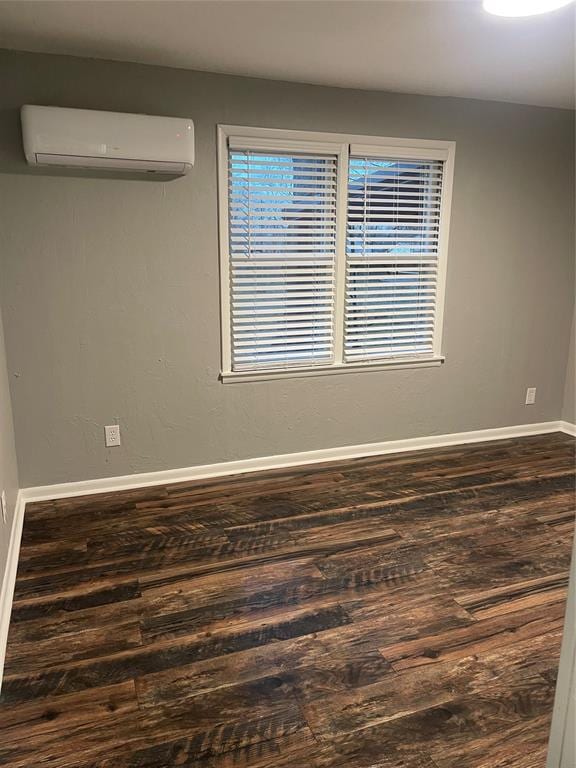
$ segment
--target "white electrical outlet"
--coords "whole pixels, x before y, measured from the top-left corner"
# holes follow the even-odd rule
[[[534,404],[536,400],[536,387],[529,387],[526,391],[525,405]]]
[[[105,426],[105,441],[106,447],[113,447],[121,445],[120,430],[120,425],[111,425],[109,426]]]
[[[6,495],[3,489],[0,496],[0,506],[1,510],[2,520],[4,524],[7,522],[7,504]]]

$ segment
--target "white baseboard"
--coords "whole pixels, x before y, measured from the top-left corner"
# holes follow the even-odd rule
[[[576,425],[560,421],[546,422],[406,439],[255,458],[177,469],[26,488],[19,492],[11,534],[6,568],[0,591],[0,686],[4,661],[10,616],[17,570],[19,551],[26,504],[31,502],[109,492],[244,473],[332,461],[474,443],[515,438],[561,431],[576,436]]]
[[[576,437],[576,424],[564,421],[558,422],[559,430],[563,432],[572,436]]]
[[[0,687],[1,687],[11,612],[16,579],[25,507],[25,501],[20,490],[17,499],[10,534],[7,559],[0,589]]]
[[[325,462],[402,452],[422,450],[447,446],[513,438],[561,431],[576,435],[576,427],[565,422],[547,422],[455,433],[340,447],[222,462],[212,464],[82,481],[24,488],[22,492],[25,503],[102,493],[198,480],[227,475],[245,473]]]

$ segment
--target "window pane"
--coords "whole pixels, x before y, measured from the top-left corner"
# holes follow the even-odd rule
[[[349,164],[346,257],[345,360],[356,360],[428,355],[433,351],[434,327],[437,287],[440,211],[443,163],[436,161],[352,157]]]
[[[336,233],[336,157],[331,155],[315,155],[229,150],[229,234],[232,347],[232,370],[263,368],[277,369],[332,362]]]

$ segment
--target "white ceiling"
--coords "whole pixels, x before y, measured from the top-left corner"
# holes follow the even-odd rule
[[[486,15],[478,0],[193,0],[174,2],[170,0],[64,0],[0,0],[0,47],[130,61],[301,82],[425,94],[460,96],[563,107],[574,107],[574,59],[575,5],[545,15],[514,20]]]

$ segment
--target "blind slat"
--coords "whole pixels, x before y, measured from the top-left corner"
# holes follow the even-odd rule
[[[249,329],[244,332],[239,330],[234,332],[234,337],[238,339],[240,343],[245,345],[267,339],[278,339],[277,330],[265,330],[259,329],[256,331]],[[308,328],[298,328],[286,329],[284,336],[287,338],[299,337],[303,337],[315,339],[321,337],[328,337],[330,329],[329,324],[324,324],[322,328],[319,328],[317,332],[311,336]]]
[[[243,318],[254,317],[255,321],[258,315],[284,316],[297,315],[302,318],[310,318],[310,312],[302,309],[301,305],[293,307],[289,306],[284,308],[280,307],[260,307],[255,309],[253,305],[245,309],[233,307],[233,317]],[[330,305],[318,307],[314,313],[314,322],[317,319],[324,319],[332,316],[332,310]]]

